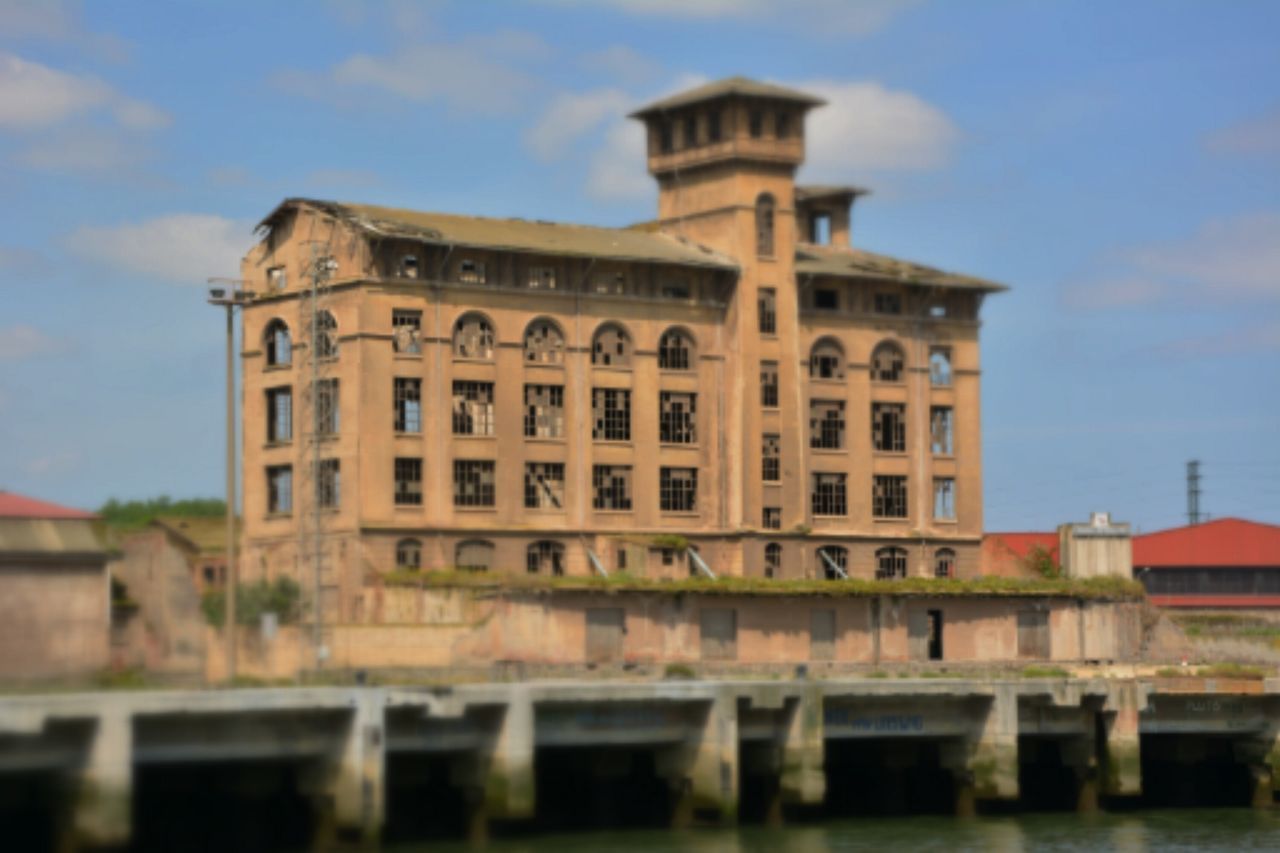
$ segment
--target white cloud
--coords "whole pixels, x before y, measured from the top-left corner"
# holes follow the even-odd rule
[[[0,328],[0,362],[12,362],[54,353],[62,349],[64,344],[32,326],[19,324]]]
[[[624,83],[646,83],[661,74],[661,65],[626,45],[618,44],[583,55],[579,61],[582,67],[591,74],[613,77]]]
[[[86,259],[101,262],[123,271],[175,283],[202,285],[209,276],[238,276],[240,260],[252,245],[251,224],[209,214],[182,213],[163,216],[140,222],[98,227],[88,226],[77,229],[63,240],[68,249]]]
[[[615,89],[604,89],[578,94],[563,94],[555,98],[538,122],[525,133],[525,141],[537,157],[545,161],[563,156],[580,137],[610,120],[616,120],[625,113],[632,100],[625,92]]]
[[[39,40],[70,43],[109,61],[122,61],[128,57],[129,47],[122,39],[112,35],[86,32],[81,23],[81,3],[70,0],[0,0],[0,31],[10,40]]]
[[[586,188],[589,196],[605,201],[649,198],[656,194],[656,185],[645,169],[646,156],[644,130],[638,122],[627,122],[617,121],[610,126],[605,136],[604,144],[592,155],[588,167],[588,183]]]
[[[149,156],[148,148],[134,139],[123,135],[119,132],[94,128],[64,128],[46,136],[15,155],[17,162],[31,169],[58,173],[119,175],[135,173]]]
[[[1280,109],[1275,109],[1269,113],[1231,125],[1211,134],[1205,138],[1205,146],[1211,153],[1227,155],[1267,155],[1280,154]]]
[[[125,96],[109,85],[93,77],[69,74],[38,63],[25,60],[14,54],[0,52],[0,128],[21,131],[40,130],[97,112],[108,113],[119,126],[132,130],[149,130],[166,126],[170,119],[164,112],[147,103]]]
[[[1280,352],[1280,319],[1261,323],[1249,323],[1220,334],[1188,338],[1171,342],[1158,348],[1158,352],[1171,355],[1198,356],[1220,356],[1253,355],[1272,352]]]
[[[793,0],[784,3],[779,0],[548,0],[561,5],[610,5],[623,12],[639,16],[710,20],[731,20],[815,31],[834,36],[867,36],[885,27],[899,12],[918,4],[919,0]]]

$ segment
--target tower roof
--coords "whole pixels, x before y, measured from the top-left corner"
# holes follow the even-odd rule
[[[809,108],[823,105],[827,102],[815,96],[796,90],[739,76],[734,76],[688,90],[650,104],[630,114],[631,118],[644,118],[652,114],[665,112],[697,103],[725,97],[736,96],[789,101]]]

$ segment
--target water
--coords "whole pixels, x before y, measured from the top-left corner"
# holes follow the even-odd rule
[[[946,853],[1043,851],[1151,853],[1171,851],[1280,851],[1280,812],[1239,809],[1183,809],[1145,811],[1082,817],[1071,814],[1035,814],[967,819],[943,817],[862,818],[775,829],[755,827],[719,830],[634,830],[551,834],[492,840],[485,850],[489,853],[696,853],[748,853],[909,850]],[[388,846],[390,853],[461,853],[474,850],[461,842]]]

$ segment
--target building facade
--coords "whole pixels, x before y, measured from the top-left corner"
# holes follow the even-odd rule
[[[1135,576],[1146,588],[1150,601],[1158,606],[1179,608],[1269,610],[1280,608],[1280,526],[1233,518],[1222,518],[1138,536],[1133,539],[1133,565]]]
[[[244,575],[295,573],[305,586],[314,580],[332,618],[356,619],[362,585],[387,572],[452,568],[546,574],[726,575],[783,578],[977,575],[982,535],[979,316],[982,299],[1002,286],[852,248],[849,211],[859,188],[796,186],[794,174],[804,159],[806,113],[822,103],[803,93],[735,77],[675,96],[633,114],[648,128],[648,167],[660,186],[657,220],[616,229],[429,213],[300,199],[286,200],[261,223],[262,240],[244,259],[243,277],[257,297],[243,309]]]

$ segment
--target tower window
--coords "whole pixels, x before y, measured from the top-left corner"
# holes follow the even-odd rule
[[[694,115],[685,116],[683,123],[683,143],[686,148],[697,146],[697,117]]]
[[[905,404],[872,403],[871,430],[874,450],[881,452],[905,452],[905,429],[906,425]]]
[[[713,143],[721,141],[722,137],[722,113],[718,110],[713,110],[708,115],[708,141]]]
[[[772,195],[765,193],[758,197],[756,204],[757,254],[763,257],[772,257],[774,253],[774,236],[775,202]]]
[[[758,139],[762,137],[763,133],[764,116],[762,111],[758,110],[751,110],[748,119],[748,125],[750,137]]]
[[[758,329],[761,334],[770,335],[776,334],[776,291],[771,288],[761,288],[758,292]]]
[[[779,434],[764,434],[763,439],[762,472],[762,480],[767,483],[777,482],[781,481],[780,470],[781,440]]]
[[[767,408],[777,408],[779,404],[778,365],[773,361],[763,361],[761,365],[761,406]]]

